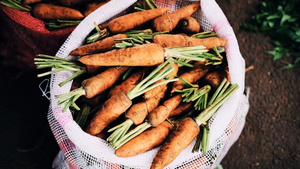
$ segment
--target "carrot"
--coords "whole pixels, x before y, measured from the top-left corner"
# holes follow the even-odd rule
[[[65,6],[71,7],[72,6],[82,4],[84,2],[86,2],[86,0],[58,0],[59,3]]]
[[[153,24],[154,28],[159,32],[166,31],[170,31],[174,29],[177,25],[180,20],[181,19],[189,16],[196,12],[200,7],[200,3],[198,2],[197,2],[181,8],[176,11],[161,16],[155,19],[154,18]]]
[[[160,45],[151,43],[150,44],[146,44],[134,47],[120,49],[116,49],[103,53],[94,54],[90,55],[86,55],[78,59],[80,62],[86,65],[108,66],[153,66],[158,65],[164,62],[164,53],[163,49]]]
[[[181,115],[188,112],[189,111],[193,108],[193,104],[192,102],[186,103],[188,102],[183,102],[179,104],[174,110],[170,112],[168,118],[174,117],[180,115]]]
[[[194,62],[194,67],[188,71],[186,72],[185,72],[179,76],[179,79],[181,79],[181,78],[190,83],[194,83],[203,77],[212,67],[211,65],[205,66],[205,63],[204,63],[200,61],[195,63]],[[179,90],[184,88],[184,84],[181,80],[179,81],[174,82],[172,88],[171,93],[175,92],[175,90]]]
[[[94,107],[96,107],[100,105],[105,99],[107,99],[106,95],[104,94],[106,93],[101,93],[91,98],[86,98],[88,97],[83,96],[79,98],[80,102],[81,103],[85,103],[90,105]]]
[[[141,95],[148,90],[149,90],[161,84],[157,84],[153,85],[155,82],[163,78],[170,72],[175,68],[172,68],[170,64],[172,64],[171,60],[167,60],[167,61],[160,65],[155,69],[144,79],[132,89],[128,92],[127,93],[121,92],[117,93],[116,95],[112,95],[104,104],[101,109],[99,109],[95,116],[92,119],[90,124],[86,130],[86,132],[92,135],[95,135],[101,132],[108,124],[114,120],[124,112],[131,106],[132,102],[131,100]],[[157,72],[164,67],[164,71],[163,71],[159,73]],[[179,79],[177,79],[171,79],[170,81],[175,81]],[[165,67],[168,63],[170,65],[166,67]],[[123,97],[121,98],[119,100],[119,97]]]
[[[193,119],[189,117],[187,117],[180,121],[177,128],[173,129],[163,144],[158,151],[152,162],[151,169],[162,169],[172,162],[180,153],[183,150],[193,141],[200,132],[199,126],[206,124],[209,119],[230,96],[238,89],[238,85],[233,85],[215,101],[211,105],[201,112],[198,116]]]
[[[25,5],[29,5],[41,2],[44,0],[23,0],[23,4]]]
[[[92,119],[88,126],[85,130],[88,133],[92,135],[96,135],[99,133],[108,125],[118,117],[131,106],[132,102],[130,98],[123,92],[116,93],[118,94],[112,96],[106,101],[105,102]]]
[[[207,50],[208,49],[212,49],[215,45],[215,47],[225,46],[227,42],[227,40],[223,38],[212,37],[201,39],[186,36],[178,35],[165,34],[162,34],[154,36],[153,41],[154,43],[162,45],[164,47],[169,47],[188,46],[205,46]]]
[[[65,94],[58,95],[57,98],[61,98],[63,99],[59,101],[59,104],[67,103],[66,104],[63,110],[64,111],[71,105],[76,106],[75,102],[80,96],[84,96],[88,98],[91,98],[101,93],[111,87],[128,68],[129,67],[123,67],[119,68],[113,67],[109,67],[109,68],[95,76],[92,77],[84,80],[81,84],[81,87],[70,92]]]
[[[119,41],[115,41],[115,39],[127,38],[126,37],[128,36],[124,34],[118,34],[113,36],[112,36],[92,43],[81,46],[75,49],[70,52],[70,55],[75,55],[82,56],[90,54],[92,54],[109,51],[110,50],[112,49],[114,44],[121,42]]]
[[[82,86],[84,89],[86,93],[85,95],[87,98],[91,98],[100,93],[106,90],[114,84],[119,78],[128,68],[129,67],[124,67],[118,68],[114,67],[110,67],[105,71],[103,72],[98,74],[98,75],[85,80],[82,82]]]
[[[203,82],[201,83],[205,83],[211,85],[213,89],[216,89],[220,84],[224,78],[228,79],[229,82],[229,72],[226,70],[222,69],[218,69],[207,73],[203,78]]]
[[[108,0],[101,2],[91,2],[86,5],[86,10],[85,8],[84,14],[85,18],[87,16],[94,11],[104,5],[110,1]]]
[[[108,27],[109,31],[113,34],[121,33],[132,29],[157,17],[160,16],[169,10],[170,10],[170,7],[166,7],[162,8],[159,8],[146,10],[138,12],[136,12],[121,16],[114,19],[108,23]]]
[[[42,20],[54,20],[58,19],[65,20],[79,20],[85,17],[83,15],[80,11],[70,8],[56,5],[43,3],[37,3],[39,4],[35,5],[32,11],[34,17],[35,17]]]
[[[174,96],[167,100],[161,105],[156,108],[148,114],[148,117],[147,117],[151,126],[154,127],[158,126],[161,123],[167,119],[171,111],[172,111],[179,105],[182,100],[182,98],[181,94],[177,94],[179,95]]]
[[[167,86],[165,86],[157,95],[151,98],[137,103],[131,106],[129,110],[125,113],[126,120],[122,123],[110,129],[109,132],[113,132],[109,137],[107,140],[112,145],[114,145],[118,140],[122,138],[122,136],[126,134],[129,129],[133,124],[138,125],[142,123],[145,119],[147,117],[148,113],[155,109],[159,104],[161,99],[165,96],[165,91],[167,90]]]
[[[99,29],[103,29],[108,28],[108,23],[101,23],[103,24],[99,24],[98,27]]]
[[[149,119],[136,127],[129,132],[124,135],[123,132],[121,136],[117,135],[119,137],[113,136],[111,144],[113,148],[117,149],[133,138],[137,136],[146,130],[151,127],[156,127],[164,121],[166,120],[170,112],[176,108],[178,106],[182,99],[181,95],[177,95],[167,100],[161,105],[157,107],[151,111],[150,110],[147,118]],[[123,123],[132,123],[132,120],[127,120],[127,121]],[[140,116],[132,115],[137,117],[133,118],[137,118]],[[125,127],[128,124],[124,124]],[[115,141],[114,138],[118,138]],[[129,129],[125,130],[128,131],[128,130]]]
[[[137,155],[152,149],[156,147],[162,143],[168,135],[172,128],[172,126],[169,122],[165,121],[156,127],[153,127],[147,130],[131,140],[125,144],[115,151],[115,154],[119,157],[129,157]]]
[[[195,18],[194,18],[190,16],[183,18],[179,21],[178,26],[184,33],[193,34],[198,33],[200,30],[200,25]]]
[[[177,128],[173,130],[172,131],[158,151],[152,162],[151,169],[162,169],[172,162],[180,153],[180,152],[188,146],[199,133],[200,131],[198,124],[191,118],[187,117],[181,121],[180,122]]]
[[[96,135],[94,136],[98,137],[102,139],[106,139],[109,135],[107,131],[109,129],[106,128],[104,129],[99,133]]]
[[[157,88],[152,88],[154,89],[147,91],[149,92],[145,92],[144,97],[146,99],[148,99],[154,97],[157,93],[161,91],[162,88],[164,88],[164,86],[167,86],[167,83],[165,83],[161,85],[156,87]],[[170,73],[168,79],[172,79],[176,76],[179,69],[177,64],[175,63],[171,66],[175,69],[171,72]],[[158,83],[165,80],[166,79],[162,79],[159,81],[155,83]]]
[[[125,117],[128,119],[132,120],[132,122],[136,125],[138,125],[142,123],[148,114],[150,112],[155,109],[158,105],[161,99],[165,96],[165,92],[167,88],[167,86],[165,86],[157,95],[149,99],[147,99],[134,105],[126,112]]]
[[[140,69],[135,72],[129,77],[119,85],[115,86],[111,91],[110,89],[109,96],[110,96],[114,95],[119,92],[122,91],[126,93],[138,84],[139,80],[142,79],[142,78],[145,73],[144,69]]]

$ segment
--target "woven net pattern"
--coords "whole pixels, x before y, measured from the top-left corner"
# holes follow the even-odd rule
[[[170,6],[172,11],[193,2],[201,3],[201,9],[193,15],[200,23],[204,30],[213,30],[217,32],[219,36],[228,39],[228,43],[225,47],[231,80],[232,84],[237,83],[240,87],[217,112],[209,121],[210,129],[209,150],[207,154],[202,154],[201,152],[191,153],[195,140],[184,150],[180,153],[178,157],[170,164],[165,168],[209,168],[219,163],[222,158],[222,154],[231,146],[228,142],[233,134],[237,127],[243,125],[245,114],[243,110],[245,106],[245,98],[243,94],[244,89],[245,63],[240,53],[236,38],[233,31],[224,14],[215,1],[211,0],[192,1],[182,0],[153,0],[159,7]],[[51,96],[51,102],[49,110],[48,119],[53,133],[60,147],[61,151],[67,160],[70,168],[111,168],[116,169],[128,167],[133,168],[141,168],[139,169],[149,168],[158,148],[153,149],[137,156],[126,158],[120,158],[114,155],[114,150],[110,147],[106,141],[94,136],[89,135],[82,130],[73,119],[70,110],[62,112],[62,106],[58,106],[58,100],[54,97],[57,95],[70,92],[71,82],[60,88],[58,84],[72,75],[72,72],[60,72],[52,75],[50,87]],[[101,7],[87,17],[76,27],[56,54],[57,57],[65,58],[76,59],[68,55],[70,51],[78,47],[83,43],[85,38],[94,28],[94,21],[98,24],[105,22],[118,15],[123,14],[122,12],[136,2],[135,0],[113,0]]]

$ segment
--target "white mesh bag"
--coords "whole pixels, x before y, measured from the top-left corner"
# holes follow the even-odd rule
[[[231,82],[239,84],[239,88],[224,104],[209,121],[210,131],[209,149],[207,154],[202,154],[201,152],[191,153],[195,140],[170,164],[165,168],[211,168],[218,165],[230,147],[238,137],[244,125],[245,119],[248,109],[248,104],[247,99],[243,93],[245,80],[245,63],[240,53],[237,41],[233,30],[225,16],[220,8],[214,0],[201,0],[201,9],[193,15],[199,22],[204,30],[213,30],[221,37],[225,38],[229,41],[225,47],[228,63]],[[54,96],[69,92],[71,87],[71,81],[60,88],[58,84],[72,75],[72,72],[61,72],[52,74],[50,84],[50,106],[48,115],[48,119],[51,129],[58,144],[61,150],[54,161],[53,168],[117,168],[141,168],[139,169],[149,168],[158,148],[157,148],[136,156],[127,158],[120,158],[115,155],[112,147],[110,147],[106,141],[94,136],[89,135],[81,129],[73,119],[70,110],[62,112],[62,106],[58,106],[58,100]],[[57,57],[75,59],[68,55],[72,50],[82,45],[86,37],[94,28],[94,21],[98,24],[105,22],[116,16],[124,14],[125,9],[126,9],[136,2],[136,0],[111,0],[110,2],[96,10],[82,21],[70,35],[56,54]],[[191,1],[183,0],[154,0],[158,7],[170,6],[172,11],[191,3]]]

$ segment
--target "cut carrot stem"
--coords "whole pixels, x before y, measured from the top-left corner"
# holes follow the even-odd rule
[[[202,138],[201,151],[202,153],[206,154],[209,146],[209,138],[210,130],[208,125],[205,125],[203,128],[203,134]]]
[[[191,37],[197,38],[201,39],[202,38],[217,37],[217,34],[213,31],[205,31],[207,32],[202,32],[195,34],[194,33]]]
[[[55,67],[56,69],[51,71],[45,72],[37,75],[37,77],[41,77],[49,75],[57,72],[64,71],[75,71],[75,73],[70,77],[59,84],[59,86],[63,86],[64,85],[68,82],[78,77],[87,72],[87,70],[85,66],[81,63],[80,62],[67,59],[60,58],[53,56],[41,54],[36,55],[39,57],[35,58],[34,59],[36,66],[37,64],[37,69],[48,68]]]
[[[212,104],[215,100],[217,97],[219,93],[222,89],[227,80],[225,77],[222,82],[220,84],[216,90],[208,103],[208,106]]]
[[[223,103],[239,88],[237,84],[235,84],[231,86],[230,87],[223,95],[213,102],[213,104],[212,104],[199,114],[195,119],[195,120],[198,125],[205,124],[208,119],[210,119],[210,118]]]
[[[113,146],[114,149],[117,149],[130,140],[140,134],[147,129],[151,127],[151,125],[147,122],[145,122],[135,128],[129,132],[123,137],[116,142]]]

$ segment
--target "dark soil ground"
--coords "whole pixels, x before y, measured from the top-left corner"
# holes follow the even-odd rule
[[[232,0],[229,2],[225,0],[217,0],[232,26],[236,34],[239,44],[241,52],[246,62],[246,67],[254,66],[254,68],[246,73],[246,86],[251,88],[250,99],[250,109],[246,118],[246,123],[243,131],[240,137],[222,161],[222,166],[227,169],[238,168],[300,168],[300,107],[299,103],[300,97],[300,69],[286,70],[281,70],[283,63],[280,61],[273,61],[271,56],[264,51],[272,49],[270,39],[262,34],[248,31],[241,30],[240,25],[248,18],[258,10],[258,0],[250,0],[244,1]],[[22,62],[8,62],[5,60],[11,60],[5,55],[8,48],[4,49],[10,35],[5,34],[8,30],[1,28],[1,55],[0,76],[1,80],[0,87],[0,131],[1,135],[0,144],[0,168],[7,169],[21,168],[26,169],[43,169],[50,168],[54,158],[59,150],[56,142],[54,139],[47,122],[48,100],[42,96],[39,85],[43,79],[36,78],[37,71],[22,65]]]

